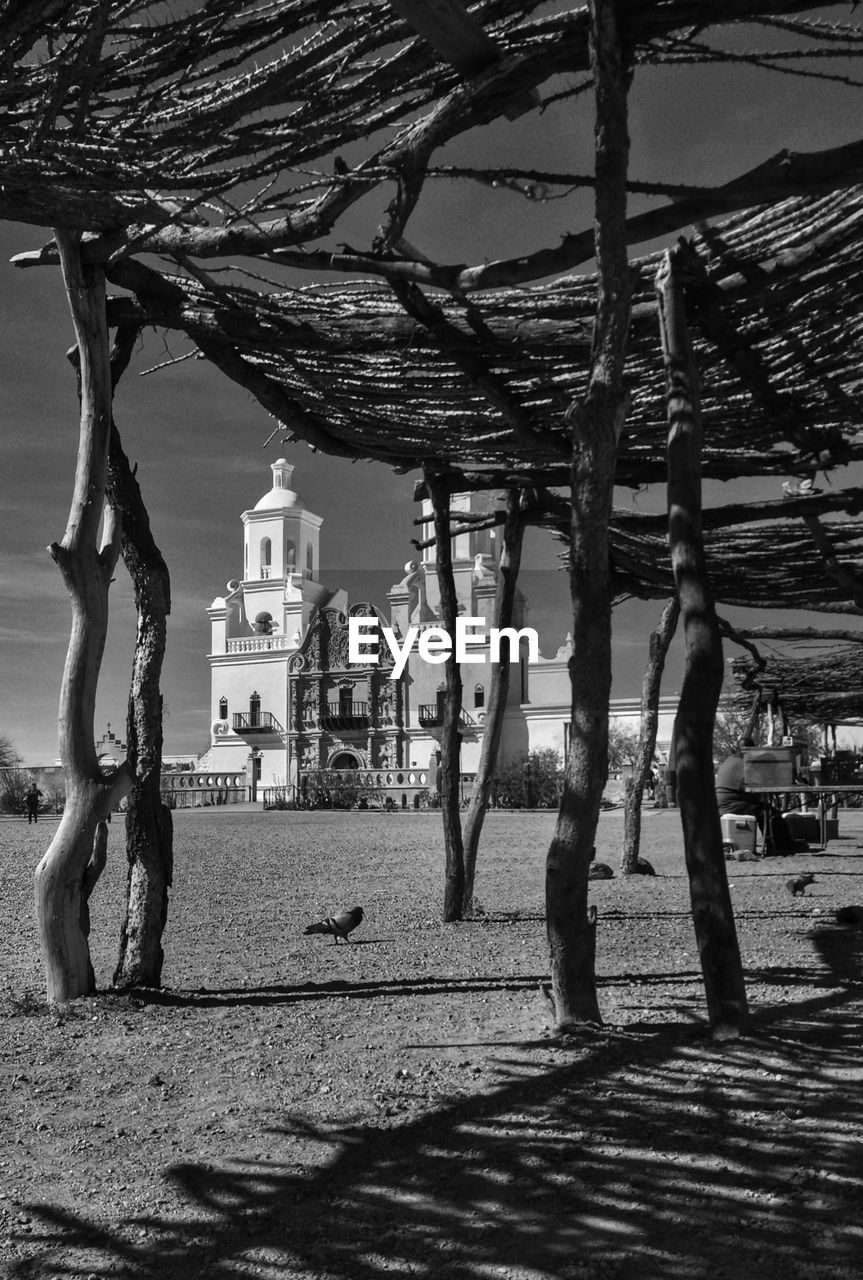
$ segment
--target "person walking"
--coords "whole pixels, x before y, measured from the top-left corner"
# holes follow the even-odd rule
[[[39,802],[43,794],[34,781],[25,794],[25,803],[28,819],[28,825],[31,823],[37,823],[38,817]]]

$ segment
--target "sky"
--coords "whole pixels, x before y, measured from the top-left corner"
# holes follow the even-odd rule
[[[173,603],[163,684],[167,705],[165,754],[202,753],[209,743],[208,605],[242,569],[242,514],[271,486],[270,464],[283,453],[296,465],[293,483],[309,507],[325,519],[321,540],[322,580],[385,606],[385,592],[413,556],[414,474],[398,476],[379,463],[351,463],[313,453],[302,444],[283,447],[277,425],[245,392],[204,361],[192,359],[155,369],[191,350],[182,336],[147,333],[116,394],[115,417],[150,511],[152,528],[171,570]],[[56,268],[15,269],[10,256],[47,242],[45,229],[0,223],[0,589],[0,727],[28,763],[53,761],[57,755],[57,707],[70,618],[68,597],[46,547],[63,535],[71,495],[78,426],[75,381],[65,355],[73,330]],[[814,79],[803,80],[747,67],[639,69],[631,96],[632,176],[696,183],[726,181],[784,147],[809,151],[854,140],[859,136],[860,90]],[[471,262],[536,249],[590,222],[590,204],[583,194],[537,206],[472,185],[436,184],[407,227],[408,239],[434,259]],[[592,166],[592,117],[584,99],[515,121],[501,122],[446,149],[437,159],[454,164],[487,153],[487,162],[589,173]],[[111,593],[111,618],[96,713],[97,737],[108,723],[123,737],[135,620],[131,586],[121,563]],[[558,547],[546,533],[529,534],[522,582],[545,656],[553,655],[569,629],[567,580],[558,567]],[[615,612],[613,696],[639,694],[649,629],[659,615],[660,602],[629,602]],[[336,239],[360,244],[381,218],[386,198],[380,193],[364,201],[337,229]],[[713,486],[706,501],[779,496],[779,481]],[[620,504],[661,511],[664,497],[657,492],[617,495]],[[746,31],[738,39],[760,49],[780,46],[776,33]],[[679,644],[670,660],[664,693],[679,688],[682,660]],[[784,615],[724,610],[734,621],[787,621]],[[862,482],[847,469],[833,477],[836,484]],[[849,6],[835,6],[836,19],[849,22]]]

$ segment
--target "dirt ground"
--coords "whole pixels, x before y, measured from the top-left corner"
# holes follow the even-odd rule
[[[728,866],[756,1034],[734,1044],[709,1042],[676,812],[644,810],[644,852],[659,874],[592,884],[600,919],[597,962],[604,1028],[561,1040],[552,1036],[540,983],[548,977],[543,917],[543,862],[554,818],[546,814],[490,814],[478,878],[481,920],[442,926],[442,836],[435,814],[187,812],[175,815],[176,870],[161,992],[110,993],[123,898],[122,824],[113,826],[109,867],[94,896],[92,948],[100,995],[58,1009],[45,1006],[31,907],[32,873],[54,827],[0,823],[0,1117],[0,1275],[7,1279],[130,1276],[164,1280],[425,1277],[527,1280],[706,1277],[847,1280],[863,1274],[863,1069],[861,1041],[863,930],[835,924],[835,907],[863,902],[863,811],[847,811],[827,851]],[[351,946],[302,933],[304,924],[355,903],[367,912]],[[623,815],[614,810],[601,817],[597,855],[618,867]],[[784,882],[802,869],[817,876],[804,898],[790,896]]]

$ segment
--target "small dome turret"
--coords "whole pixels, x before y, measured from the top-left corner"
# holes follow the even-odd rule
[[[294,466],[282,457],[270,466],[273,473],[273,487],[256,504],[254,510],[258,511],[290,508],[300,510],[305,508],[305,504],[299,495],[290,487]]]

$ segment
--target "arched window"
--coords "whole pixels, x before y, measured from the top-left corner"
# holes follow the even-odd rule
[[[485,704],[485,692],[484,687],[481,683],[477,683],[475,687],[474,696],[474,705],[475,709],[483,708]]]
[[[271,577],[271,559],[272,551],[271,540],[267,537],[261,539],[260,548],[260,554],[261,578],[264,579]]]
[[[228,701],[226,697],[221,697],[219,701],[219,718],[225,721],[228,717]]]
[[[306,549],[306,567],[310,575],[313,575],[313,546],[311,542],[308,542]]]

